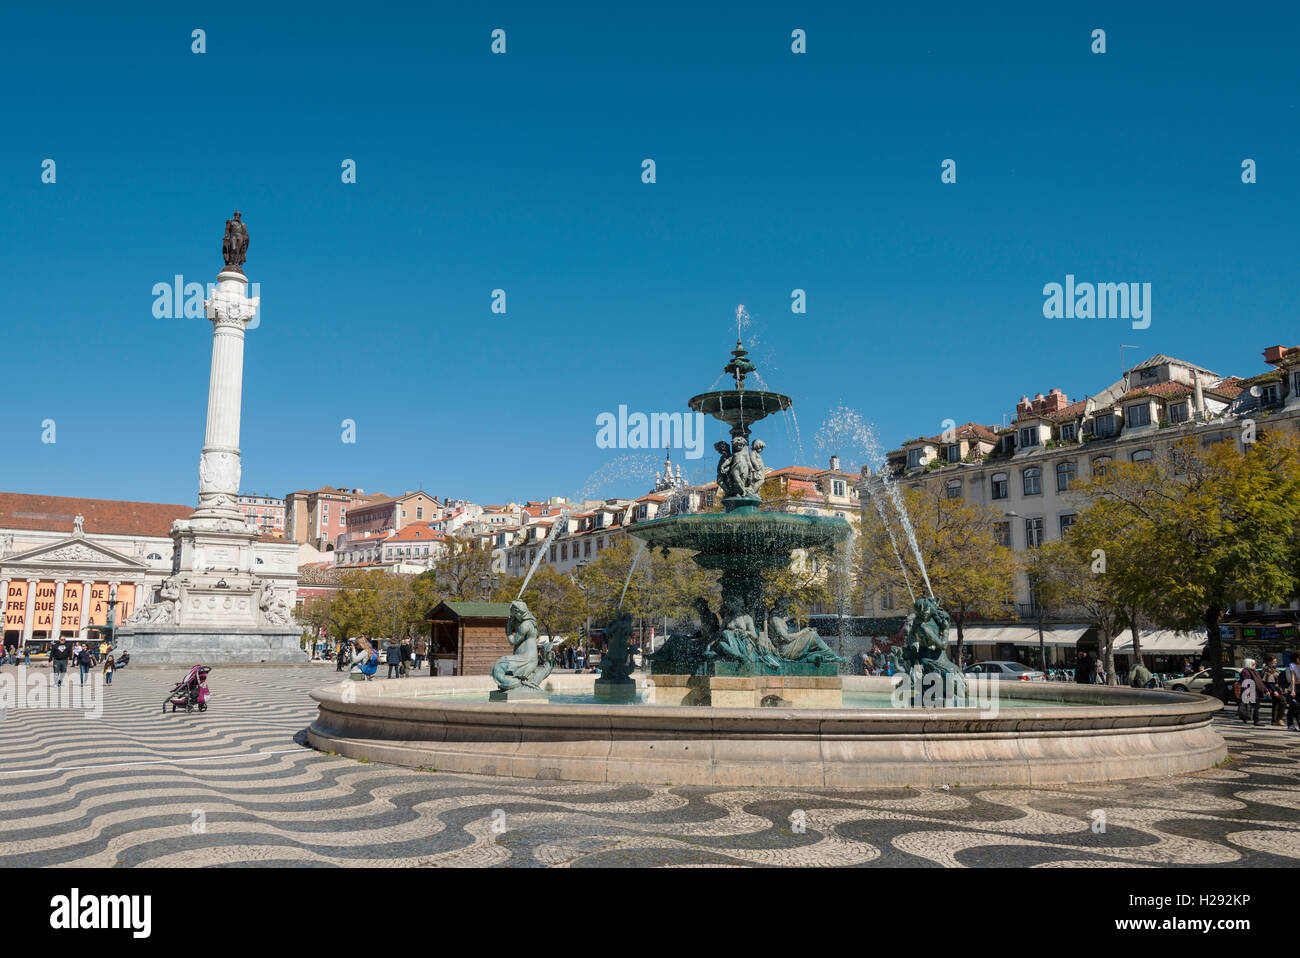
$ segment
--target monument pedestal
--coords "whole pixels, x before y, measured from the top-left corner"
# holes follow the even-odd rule
[[[176,627],[144,627],[136,629],[123,629],[118,633],[119,647],[131,653],[131,665],[175,665],[179,666],[231,664],[288,663],[301,664],[307,662],[307,654],[300,648],[301,630],[297,628],[211,629]]]

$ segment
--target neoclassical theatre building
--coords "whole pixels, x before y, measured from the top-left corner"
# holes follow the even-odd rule
[[[194,506],[8,493],[0,493],[0,586],[4,594],[3,641],[6,646],[45,648],[56,634],[70,639],[85,637],[88,627],[106,624],[111,588],[116,585],[115,623],[120,624],[140,604],[152,601],[161,582],[173,573],[172,522],[191,516]],[[295,547],[269,536],[255,544],[255,563],[261,576],[282,580],[291,590],[297,573]]]

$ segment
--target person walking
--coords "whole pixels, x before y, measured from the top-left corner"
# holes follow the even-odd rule
[[[104,665],[103,669],[106,686],[111,686],[115,667],[115,660],[113,655],[110,653],[104,657]]]
[[[399,647],[400,652],[401,666],[399,672],[399,676],[403,678],[409,677],[411,666],[414,659],[414,654],[409,640],[403,639]]]
[[[1252,659],[1245,659],[1240,676],[1239,706],[1238,713],[1244,724],[1260,725],[1259,716],[1259,698],[1266,693],[1262,678],[1255,668],[1256,662]]]
[[[1077,656],[1075,668],[1075,680],[1077,684],[1090,684],[1092,680],[1093,672],[1094,671],[1091,659],[1086,651],[1081,653]]]
[[[51,649],[50,656],[56,687],[61,686],[67,670],[69,660],[71,656],[71,650],[67,643],[60,638],[54,644]]]
[[[387,678],[392,679],[396,676],[400,677],[400,671],[402,662],[401,657],[400,648],[390,640],[386,650],[385,661],[388,667]]]
[[[1271,708],[1270,721],[1271,726],[1280,727],[1284,724],[1282,720],[1286,705],[1286,697],[1282,687],[1283,673],[1278,668],[1275,654],[1269,653],[1264,656],[1264,666],[1261,672],[1261,677],[1265,685],[1270,701]]]
[[[336,659],[336,672],[343,671],[345,653],[346,651],[344,643],[340,640],[336,645],[335,655]]]
[[[1105,685],[1107,678],[1105,671],[1103,662],[1099,656],[1094,660],[1094,672],[1092,684]]]
[[[1283,673],[1284,678],[1283,685],[1287,695],[1287,707],[1286,720],[1288,729],[1300,731],[1300,660],[1293,658]]]
[[[90,670],[95,664],[95,660],[88,647],[82,646],[77,656],[77,663],[79,667],[80,677],[80,684],[84,686],[88,674]]]
[[[413,648],[415,657],[415,671],[420,672],[423,668],[428,648],[427,639],[422,635],[415,637],[413,644]]]

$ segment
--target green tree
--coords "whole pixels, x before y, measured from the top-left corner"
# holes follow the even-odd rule
[[[1300,586],[1300,444],[1295,435],[1267,434],[1239,444],[1234,438],[1201,446],[1190,436],[1147,463],[1112,463],[1079,491],[1090,505],[1081,518],[1100,530],[1090,543],[1103,550],[1108,575],[1119,579],[1112,590],[1128,608],[1141,608],[1154,623],[1166,628],[1187,629],[1202,625],[1207,631],[1207,654],[1213,674],[1211,694],[1224,696],[1219,620],[1232,601],[1283,603],[1295,596]],[[1122,560],[1117,563],[1110,549],[1118,550]]]

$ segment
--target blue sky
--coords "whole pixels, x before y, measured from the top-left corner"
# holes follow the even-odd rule
[[[653,4],[613,12],[575,3],[550,11],[499,6],[219,4],[6,9],[0,16],[6,135],[0,155],[5,373],[0,391],[0,490],[186,503],[195,501],[212,334],[206,320],[154,318],[154,283],[215,280],[224,220],[238,207],[252,234],[246,273],[261,284],[262,319],[245,344],[243,490],[276,494],[330,483],[395,493],[414,488],[486,502],[580,493],[640,495],[662,454],[597,448],[596,415],[613,410],[674,411],[716,382],[735,338],[734,306],[748,306],[753,355],[767,384],[794,397],[799,433],[779,419],[759,427],[769,465],[863,460],[860,448],[819,449],[814,436],[836,406],[857,409],[890,447],[952,419],[1000,424],[1020,396],[1060,386],[1073,400],[1118,378],[1120,343],[1132,363],[1159,351],[1242,376],[1261,371],[1264,346],[1298,343],[1295,300],[1300,136],[1293,43],[1300,17],[1292,5],[1076,4],[924,8]],[[1137,331],[1121,320],[1044,320],[1042,287],[1070,273],[1083,281],[1152,283],[1152,325]],[[490,32],[507,30],[507,55],[490,54]],[[790,53],[792,29],[807,30],[808,53]],[[1258,161],[1258,184],[1240,182],[1245,157]],[[957,160],[957,184],[939,182],[944,158]],[[206,29],[207,53],[190,53],[192,29]],[[1092,29],[1106,29],[1107,53],[1090,53]],[[792,289],[807,291],[807,314],[790,312]],[[695,479],[710,475],[709,458],[683,463]],[[506,290],[507,314],[490,312],[492,289]],[[357,183],[339,181],[344,158],[357,161]],[[656,160],[657,183],[641,183],[642,159]],[[57,182],[41,183],[43,159],[56,160]],[[56,443],[41,443],[44,419],[56,420]],[[356,421],[356,443],[341,442],[343,419]]]

